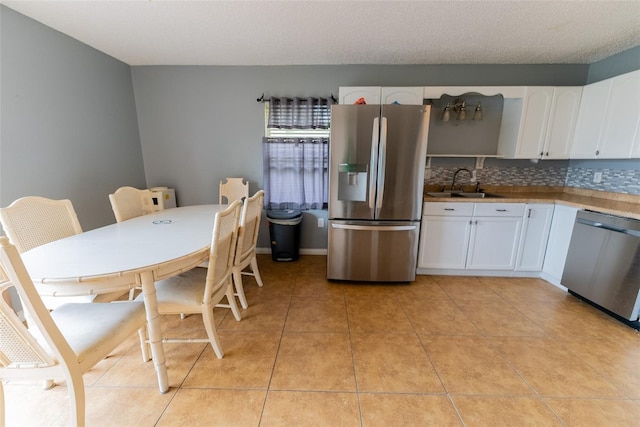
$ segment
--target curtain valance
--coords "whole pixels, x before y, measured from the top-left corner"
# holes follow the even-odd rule
[[[295,98],[280,98],[272,97],[269,101],[269,114],[267,127],[278,129],[329,129],[330,123],[332,99],[311,97],[305,98],[293,97]]]

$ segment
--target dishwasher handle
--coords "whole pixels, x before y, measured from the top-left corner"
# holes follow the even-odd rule
[[[584,218],[577,218],[576,221],[577,223],[592,227],[599,228],[606,230],[625,234],[637,237],[640,237],[640,231],[634,230],[618,227],[612,225],[606,224],[602,222],[589,220]]]

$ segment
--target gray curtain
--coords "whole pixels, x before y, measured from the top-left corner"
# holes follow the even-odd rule
[[[263,138],[263,153],[264,173],[263,182],[265,193],[265,208],[270,209],[326,209],[328,197],[328,138]]]
[[[270,100],[269,110],[268,127],[278,129],[328,129],[330,125],[330,105],[334,102],[330,99],[322,98],[276,98],[272,97]]]
[[[265,208],[270,209],[322,209],[327,207],[328,187],[328,138],[265,138],[263,140],[263,179],[265,194]],[[268,129],[329,129],[332,99],[318,98],[281,98],[271,97],[269,106]]]

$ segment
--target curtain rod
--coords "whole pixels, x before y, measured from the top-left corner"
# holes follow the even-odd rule
[[[263,93],[260,98],[257,98],[257,102],[269,102],[270,100],[270,98],[266,98],[265,100],[264,94],[265,93]],[[338,101],[333,95],[332,93],[330,96],[330,99],[335,103],[339,102]]]

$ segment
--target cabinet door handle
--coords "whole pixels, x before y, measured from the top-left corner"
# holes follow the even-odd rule
[[[528,212],[527,217],[530,218],[531,218],[531,213],[532,209],[528,209]]]
[[[456,209],[452,208],[444,208],[445,211],[453,211]]]
[[[507,209],[496,209],[497,212],[507,212]]]
[[[599,150],[596,150],[595,155],[599,155]]]

